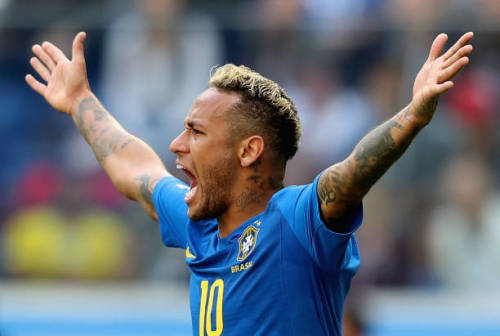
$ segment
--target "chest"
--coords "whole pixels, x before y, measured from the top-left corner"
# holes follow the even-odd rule
[[[227,239],[218,239],[217,230],[206,232],[199,235],[195,232],[190,232],[188,239],[190,256],[186,258],[186,262],[191,272],[190,291],[193,328],[198,330],[199,335],[210,334],[217,335],[216,331],[223,325],[225,330],[231,329],[232,321],[239,321],[239,326],[246,320],[255,321],[255,315],[269,310],[268,304],[274,304],[282,299],[282,266],[280,262],[282,258],[281,231],[281,219],[277,216],[255,219],[243,226]]]
[[[188,237],[188,243],[190,255],[186,257],[186,262],[194,278],[207,279],[212,279],[216,278],[223,279],[227,282],[238,282],[248,274],[255,275],[256,272],[267,272],[280,258],[280,218],[276,216],[262,218],[257,218],[243,225],[225,239],[218,238],[218,232],[216,226],[209,228],[191,228]]]

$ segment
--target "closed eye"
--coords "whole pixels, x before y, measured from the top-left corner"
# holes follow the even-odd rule
[[[198,128],[198,123],[190,120],[185,123],[185,129],[189,131],[196,135],[203,134],[205,133]]]
[[[198,129],[191,127],[187,126],[186,128],[185,126],[186,131],[187,131],[195,135],[199,135],[204,134],[203,132]]]

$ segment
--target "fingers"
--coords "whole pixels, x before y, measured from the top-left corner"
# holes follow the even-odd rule
[[[30,63],[35,70],[40,76],[41,78],[47,82],[49,81],[50,75],[50,71],[42,64],[38,58],[34,57],[33,56],[30,60]]]
[[[429,53],[428,60],[431,61],[435,60],[442,52],[447,41],[448,37],[446,34],[442,33],[437,36],[433,42]]]
[[[443,59],[446,60],[455,54],[461,47],[465,45],[471,40],[474,35],[473,32],[468,32],[460,37],[460,39],[443,55]]]
[[[46,87],[47,89],[46,85],[43,84],[36,80],[33,76],[28,74],[29,75],[26,75],[25,79],[28,85],[35,91],[39,94],[43,96],[45,95]]]
[[[459,40],[440,57],[439,54],[432,53],[433,49],[437,51],[441,42],[445,42],[445,40],[439,40],[442,34],[435,39],[429,58],[434,57],[439,57],[439,64],[440,71],[437,79],[437,83],[441,83],[443,84],[453,78],[469,61],[468,55],[472,52],[473,48],[471,44],[467,44],[472,38],[474,35],[471,31],[461,36]]]
[[[439,77],[439,82],[447,81],[454,77],[469,61],[469,57],[463,57],[444,70],[442,72]]]
[[[450,89],[454,86],[454,83],[451,81],[447,81],[445,82],[440,84],[436,84],[433,90],[436,95],[438,95],[442,94]]]
[[[78,62],[83,62],[85,61],[84,54],[84,41],[86,37],[86,33],[84,32],[79,32],[75,37],[73,41],[72,50],[72,60],[74,60]]]
[[[443,67],[443,68],[447,68],[461,58],[471,53],[473,49],[472,45],[466,45],[461,48],[454,54],[444,62]]]
[[[51,43],[49,42],[43,42],[42,47],[52,59],[54,62],[56,64],[66,59],[67,59],[63,52],[58,48]]]
[[[40,45],[36,44],[32,47],[32,49],[33,53],[37,56],[39,60],[41,60],[48,69],[51,73],[52,72],[56,65],[52,59],[47,53]]]

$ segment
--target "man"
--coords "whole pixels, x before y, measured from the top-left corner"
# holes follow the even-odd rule
[[[353,232],[360,226],[362,215],[361,200],[370,188],[402,154],[419,131],[430,122],[440,95],[453,86],[452,77],[468,63],[472,33],[465,34],[441,56],[447,37],[441,33],[433,42],[428,58],[415,79],[412,102],[396,115],[366,135],[347,159],[326,169],[309,185],[283,188],[283,179],[286,163],[296,152],[300,135],[300,126],[295,105],[279,86],[247,68],[226,65],[218,69],[210,79],[208,88],[195,101],[185,120],[185,130],[171,143],[170,148],[178,156],[177,167],[185,172],[191,181],[189,187],[172,177],[149,146],[126,131],[104,108],[91,91],[87,78],[83,47],[85,33],[78,33],[74,40],[71,61],[49,41],[32,47],[35,55],[30,62],[46,85],[27,74],[26,82],[56,109],[71,116],[79,130],[91,147],[101,165],[124,195],[139,202],[151,217],[159,221],[162,238],[166,245],[186,249],[186,261],[191,271],[191,306],[194,335],[340,335],[343,302],[353,276],[359,265],[359,253]]]

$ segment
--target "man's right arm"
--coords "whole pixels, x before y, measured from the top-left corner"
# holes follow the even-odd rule
[[[97,159],[120,192],[129,198],[138,201],[143,207],[149,216],[157,220],[157,214],[154,207],[152,195],[155,186],[159,180],[169,174],[158,156],[146,143],[127,132],[106,110],[92,92],[88,83],[83,44],[86,36],[83,32],[74,37],[71,60],[67,58],[61,50],[49,42],[33,46],[33,51],[37,57],[31,58],[30,63],[44,82],[40,82],[31,75],[26,75],[26,81],[31,88],[44,97],[49,104],[57,110],[72,117],[78,129],[92,148]]]
[[[145,142],[129,133],[116,121],[91,92],[81,98],[73,107],[72,118],[80,132],[91,147],[98,161],[109,176],[118,190],[128,198],[139,202],[150,217],[157,220],[157,215],[154,207],[152,195],[156,183],[162,178],[169,175],[160,158]]]

